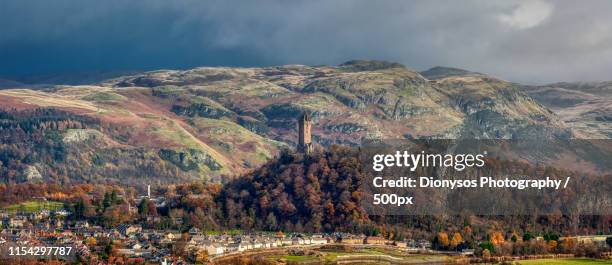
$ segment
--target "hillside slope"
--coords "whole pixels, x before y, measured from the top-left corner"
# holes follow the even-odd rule
[[[235,176],[260,165],[274,156],[281,148],[294,146],[296,141],[296,118],[304,111],[312,113],[314,123],[313,136],[316,143],[325,146],[336,144],[357,145],[364,139],[431,138],[495,138],[572,137],[572,131],[557,116],[522,92],[517,85],[480,74],[464,71],[455,71],[451,74],[444,74],[444,68],[436,71],[438,78],[427,79],[417,72],[395,63],[357,60],[337,66],[313,66],[293,65],[258,68],[205,67],[186,70],[161,70],[120,77],[89,85],[75,86],[54,86],[42,89],[14,89],[0,90],[0,103],[7,117],[3,122],[4,134],[15,134],[14,129],[24,122],[29,124],[42,118],[32,116],[32,110],[39,108],[54,108],[70,114],[93,119],[89,124],[45,129],[59,132],[65,162],[57,161],[52,165],[40,157],[28,158],[12,155],[8,152],[8,142],[3,142],[1,161],[5,171],[13,170],[9,178],[21,182],[27,168],[36,168],[44,178],[104,180],[117,180],[123,182],[158,180],[168,182],[205,178],[220,181],[228,176]],[[10,143],[15,150],[27,145],[32,152],[41,152],[39,146],[17,141]],[[145,171],[133,169],[140,164],[154,165]],[[42,126],[35,126],[30,133],[41,130]]]
[[[558,83],[541,86],[527,86],[523,87],[524,91],[540,103],[554,111],[565,123],[575,128],[581,138],[586,138],[607,139],[612,138],[612,81],[606,82],[564,83]]]

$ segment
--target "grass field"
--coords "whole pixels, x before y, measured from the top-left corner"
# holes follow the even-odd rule
[[[104,92],[98,92],[90,94],[80,99],[90,101],[101,101],[101,102],[118,101],[124,100],[127,98],[123,96],[116,93],[106,91]]]
[[[204,231],[205,234],[211,236],[219,235],[223,234],[234,235],[241,235],[245,232],[239,229],[231,229],[229,230],[210,230]]]
[[[298,262],[315,261],[319,259],[317,257],[307,256],[299,256],[291,255],[287,255],[283,257],[286,261]]]
[[[321,252],[324,253],[323,261],[328,262],[334,262],[341,256],[350,256],[373,255],[390,256],[403,259],[401,260],[409,264],[413,263],[416,264],[441,263],[444,262],[452,262],[452,258],[444,255],[416,255],[402,256],[394,255],[394,253],[388,251],[377,249],[363,249],[350,252],[324,251]]]
[[[601,265],[605,264],[610,265],[612,264],[612,260],[599,260],[583,258],[574,258],[570,259],[547,259],[527,260],[518,262],[515,264],[526,265],[553,265],[551,264],[560,265]]]
[[[50,201],[28,201],[30,202],[25,202],[17,204],[10,205],[4,208],[7,212],[11,213],[18,212],[24,212],[28,213],[35,212],[45,209],[50,210],[56,210],[63,209],[64,204],[60,202]]]

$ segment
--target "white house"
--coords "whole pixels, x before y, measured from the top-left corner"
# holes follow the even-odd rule
[[[327,244],[327,239],[322,237],[313,237],[310,239],[311,243],[311,244],[318,245]]]
[[[55,210],[54,214],[60,216],[67,216],[71,214],[71,212],[61,209],[56,211]]]
[[[218,244],[208,244],[206,248],[207,253],[212,256],[224,254],[224,247]]]
[[[241,252],[251,249],[251,244],[244,242],[242,242],[238,244],[237,248],[239,252]]]
[[[252,242],[252,248],[254,249],[258,249],[263,247],[263,244],[260,242]]]
[[[225,252],[229,253],[230,252],[234,252],[239,251],[239,244],[237,243],[230,243],[226,245],[225,246]]]
[[[142,245],[139,243],[138,242],[134,243],[132,246],[131,244],[131,249],[136,250],[142,249]]]
[[[280,245],[285,245],[290,246],[288,245],[293,245],[293,240],[290,238],[283,238],[280,243],[282,244]]]
[[[292,244],[295,245],[304,245],[305,243],[304,239],[300,237],[296,237],[292,238]]]

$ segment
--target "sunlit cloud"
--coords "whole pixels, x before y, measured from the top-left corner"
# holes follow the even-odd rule
[[[508,14],[502,14],[499,16],[499,20],[504,23],[512,27],[519,29],[526,29],[534,27],[542,23],[552,14],[553,10],[553,5],[549,3],[544,1],[532,0],[525,0],[518,3],[514,9]]]

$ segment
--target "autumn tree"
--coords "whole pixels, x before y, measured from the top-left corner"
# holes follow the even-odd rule
[[[103,221],[106,226],[109,227],[113,227],[121,223],[127,222],[130,218],[129,214],[125,214],[129,212],[126,205],[116,205],[114,206],[108,207],[104,212],[102,216]]]
[[[91,204],[91,201],[86,196],[82,196],[74,205],[74,217],[77,218],[90,218],[95,216],[95,210]]]
[[[558,242],[555,240],[550,240],[548,243],[548,251],[551,252],[556,252],[557,250]]]
[[[452,240],[451,238],[450,245],[451,249],[457,249],[457,245],[458,246],[462,243],[463,239],[460,233],[459,232],[455,232],[453,235]]]
[[[208,254],[207,250],[203,249],[201,249],[196,252],[196,263],[204,263],[208,261]]]
[[[495,245],[496,246],[503,244],[505,241],[504,236],[502,232],[497,231],[490,234],[490,239],[491,243]]]
[[[91,248],[93,248],[95,245],[96,247],[97,241],[95,237],[88,237],[86,240],[86,245]]]
[[[443,248],[447,248],[449,245],[449,238],[447,233],[445,232],[438,232],[434,242],[438,247]]]

